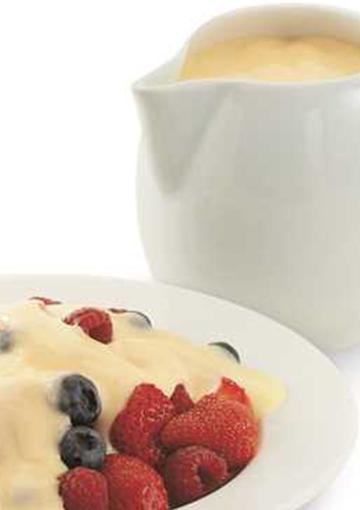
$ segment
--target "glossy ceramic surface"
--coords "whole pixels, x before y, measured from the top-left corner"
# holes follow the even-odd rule
[[[178,83],[176,79],[185,50],[174,60],[137,83],[134,88],[144,132],[139,164],[138,187],[139,218],[146,253],[155,279],[201,290],[235,301],[262,312],[296,329],[324,349],[343,348],[360,341],[360,79],[359,75],[328,81],[282,84],[233,80],[210,80]],[[200,29],[192,38],[193,44],[200,46],[225,37],[266,33],[288,35],[311,34],[335,35],[360,42],[360,17],[339,9],[293,5],[244,9],[216,19]]]

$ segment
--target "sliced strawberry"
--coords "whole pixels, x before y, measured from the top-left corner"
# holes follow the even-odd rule
[[[110,436],[111,444],[117,451],[136,456],[152,466],[159,466],[165,458],[160,443],[160,433],[163,428],[176,413],[173,403],[162,391],[151,384],[141,384],[135,388],[129,399],[125,408],[118,414],[113,423],[110,432]]]
[[[221,381],[221,385],[215,393],[218,398],[233,400],[235,400],[251,408],[251,402],[245,390],[241,387],[235,382],[229,378],[223,377]]]
[[[88,335],[95,340],[105,344],[110,343],[112,340],[113,328],[110,316],[107,312],[96,308],[85,307],[81,309],[76,310],[68,316],[64,318],[64,322],[69,325],[74,325],[78,326]]]
[[[256,453],[259,442],[259,428],[252,411],[248,406],[237,401],[224,398],[219,398],[215,395],[209,395],[202,398],[191,410],[172,419],[163,429],[161,435],[162,445],[171,450],[194,445],[198,445],[210,449],[225,458],[230,469],[244,468]]]
[[[171,397],[171,400],[175,408],[176,414],[181,414],[190,410],[194,405],[194,403],[186,389],[183,384],[178,384],[175,389]]]

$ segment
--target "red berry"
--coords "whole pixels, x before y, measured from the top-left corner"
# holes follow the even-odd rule
[[[212,394],[201,399],[191,410],[172,419],[164,428],[161,434],[162,445],[173,450],[183,447],[194,445],[199,445],[210,449],[225,458],[230,469],[243,467],[253,458],[256,453],[259,441],[259,429],[251,409],[235,400],[223,399]]]
[[[109,510],[168,510],[168,506],[167,493],[162,479],[158,473],[152,468],[139,459],[125,455],[112,454],[107,456],[102,471],[108,483],[109,497]]]
[[[50,298],[43,297],[37,296],[33,296],[35,297],[31,297],[30,300],[36,300],[41,302],[45,305],[57,305],[61,304],[61,301],[54,300]]]
[[[92,338],[102,343],[106,344],[111,342],[113,330],[112,323],[109,314],[101,309],[86,307],[75,311],[63,319],[66,324],[79,326],[82,330]]]
[[[216,396],[219,398],[235,400],[251,408],[251,403],[246,391],[235,382],[230,379],[223,377],[221,381],[221,384],[219,388],[216,392]]]
[[[160,433],[163,428],[175,414],[175,410],[174,406],[168,397],[152,384],[140,384],[134,390],[127,403],[126,408],[119,413],[112,425],[110,432],[110,437],[111,443],[117,451],[136,456],[152,466],[156,466],[160,465],[164,457],[159,442]]]
[[[101,473],[85,468],[79,467],[65,473],[60,478],[60,482],[59,493],[63,501],[64,510],[108,510],[108,491],[106,479]]]
[[[164,475],[165,485],[168,491],[171,504],[176,506],[188,503],[197,499],[213,491],[225,483],[229,476],[226,461],[214,452],[206,448],[199,446],[190,446],[178,450],[167,458],[164,470]]]
[[[186,389],[183,384],[178,384],[175,389],[171,397],[171,400],[175,408],[176,414],[181,414],[191,409],[194,405],[194,403]]]

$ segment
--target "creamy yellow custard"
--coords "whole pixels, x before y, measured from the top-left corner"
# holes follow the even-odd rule
[[[286,396],[283,384],[272,377],[237,364],[213,347],[197,347],[176,335],[168,332],[142,327],[134,321],[130,314],[111,314],[115,335],[112,343],[105,345],[90,338],[79,327],[66,325],[61,319],[76,307],[67,307],[60,305],[46,307],[34,300],[1,311],[3,319],[0,327],[7,327],[12,335],[12,343],[9,349],[0,354],[0,510],[59,510],[63,508],[58,493],[57,477],[67,469],[59,457],[58,442],[69,425],[69,419],[57,409],[55,394],[61,377],[67,374],[76,373],[87,377],[95,383],[100,393],[103,409],[97,428],[106,436],[113,419],[123,406],[136,385],[142,382],[153,382],[169,396],[178,383],[184,383],[193,398],[197,399],[215,389],[222,376],[230,377],[246,389],[252,401],[257,416],[261,419],[274,410]]]
[[[217,43],[207,48],[199,50],[194,50],[190,47],[180,74],[180,80],[219,78],[241,78],[265,81],[291,81],[322,80],[335,78],[360,72],[360,45],[330,37],[310,36],[288,38],[286,37],[242,37]]]

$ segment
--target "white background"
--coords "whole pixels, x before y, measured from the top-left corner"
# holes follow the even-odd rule
[[[130,88],[132,82],[173,55],[197,26],[216,14],[256,2],[237,0],[96,0],[0,0],[0,272],[74,272],[104,274],[140,278],[150,278],[137,229],[135,198],[135,176],[137,143],[140,133]],[[334,486],[316,502],[306,507],[307,510],[353,510],[360,506],[360,447]],[[360,349],[334,357],[350,381],[355,391],[360,395]],[[316,0],[318,4],[331,4],[356,8],[358,0],[331,2]]]

